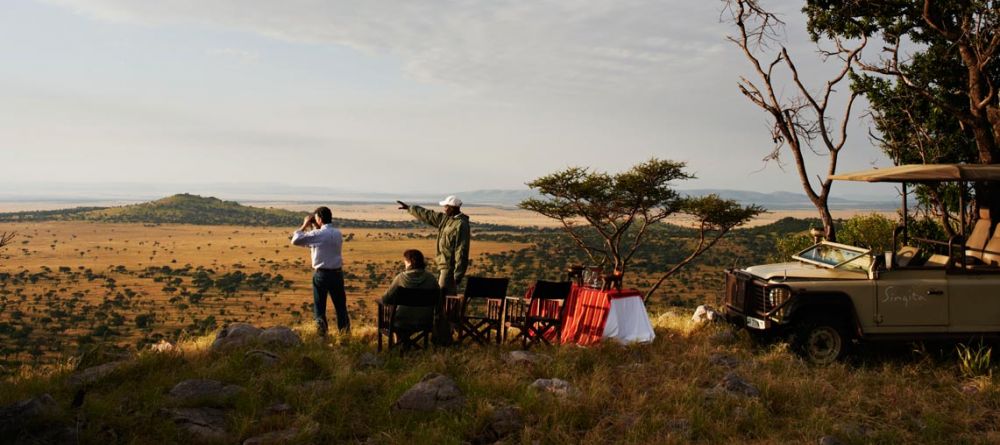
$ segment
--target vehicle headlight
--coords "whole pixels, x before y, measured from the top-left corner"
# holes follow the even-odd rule
[[[785,287],[776,287],[769,289],[767,295],[767,303],[768,309],[773,309],[785,303],[790,298],[791,294],[790,290]]]

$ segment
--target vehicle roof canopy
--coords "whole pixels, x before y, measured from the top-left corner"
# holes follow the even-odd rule
[[[986,164],[912,164],[883,168],[879,168],[830,176],[831,180],[839,180],[875,182],[935,182],[958,181],[1000,181],[1000,165]]]

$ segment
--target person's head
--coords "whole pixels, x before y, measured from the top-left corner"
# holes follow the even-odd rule
[[[407,269],[424,269],[426,266],[424,256],[421,251],[414,249],[410,249],[403,252],[404,262]]]
[[[332,222],[332,211],[328,207],[322,206],[317,208],[314,212],[314,217],[318,225],[328,224]]]
[[[453,216],[461,213],[462,200],[453,195],[447,197],[438,204],[444,207],[444,213],[448,216]]]

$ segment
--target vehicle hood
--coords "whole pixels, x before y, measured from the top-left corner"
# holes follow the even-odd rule
[[[791,262],[761,265],[753,266],[745,269],[745,271],[755,276],[768,280],[775,279],[779,281],[786,277],[792,279],[866,279],[867,275],[863,272],[826,268],[797,261]]]

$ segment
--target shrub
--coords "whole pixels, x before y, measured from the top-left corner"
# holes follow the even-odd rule
[[[876,253],[892,250],[892,236],[896,223],[883,215],[873,213],[866,215],[856,215],[845,221],[839,232],[838,241],[842,243],[871,249]]]

